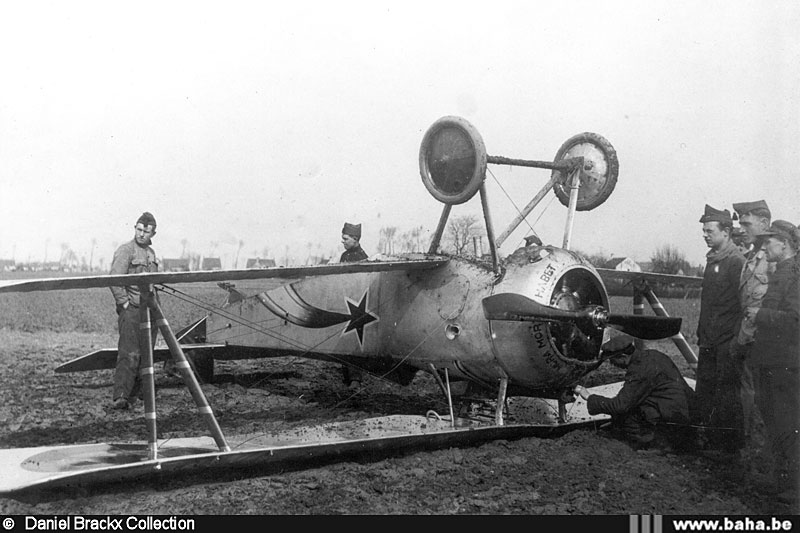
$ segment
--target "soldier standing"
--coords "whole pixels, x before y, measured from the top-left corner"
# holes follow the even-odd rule
[[[702,285],[699,322],[697,330],[699,357],[696,378],[697,411],[702,428],[701,435],[707,441],[700,444],[714,450],[729,453],[737,453],[742,446],[742,411],[740,395],[740,372],[738,360],[731,356],[730,345],[734,339],[741,315],[738,292],[740,276],[745,259],[731,239],[732,219],[728,210],[720,211],[706,204],[704,213],[700,220],[703,225],[703,237],[709,249]]]
[[[741,273],[739,285],[740,306],[743,312],[746,308],[759,309],[764,296],[767,290],[769,277],[775,269],[775,263],[768,262],[762,246],[763,238],[758,235],[770,229],[771,213],[765,201],[760,200],[750,202],[734,203],[733,208],[738,216],[740,228],[743,232],[743,242],[747,249],[744,266]],[[748,456],[753,455],[760,449],[764,439],[762,419],[755,404],[752,364],[752,349],[756,327],[753,319],[743,316],[735,341],[731,343],[732,354],[741,361],[742,371],[740,384],[743,412],[743,427],[745,443],[745,452]]]
[[[340,258],[340,262],[356,262],[368,259],[366,252],[362,249],[360,244],[361,232],[361,224],[352,224],[345,222],[342,231],[342,243],[345,249]],[[360,388],[363,377],[361,370],[357,368],[344,365],[342,367],[343,383],[351,389],[356,389]]]
[[[119,338],[117,360],[113,384],[112,409],[128,409],[141,392],[141,383],[139,372],[141,353],[139,343],[139,315],[140,295],[139,288],[135,286],[110,287],[114,297],[118,319]],[[150,212],[144,212],[136,221],[134,238],[118,247],[114,254],[110,274],[128,274],[158,271],[158,263],[154,250],[150,245],[156,232],[156,220]],[[151,338],[155,342],[157,328]]]
[[[800,264],[797,260],[800,238],[797,228],[787,221],[777,220],[761,236],[765,238],[764,248],[768,262],[777,264],[774,273],[770,276],[769,285],[759,308],[745,308],[746,318],[754,321],[756,326],[752,363],[755,388],[755,400],[764,421],[769,449],[775,458],[767,488],[776,493],[781,501],[796,502],[800,473],[800,402],[797,395],[800,389]]]

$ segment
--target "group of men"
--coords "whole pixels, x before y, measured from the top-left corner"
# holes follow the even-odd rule
[[[706,205],[701,219],[703,237],[709,249],[703,279],[697,335],[699,352],[695,392],[689,388],[674,363],[664,354],[655,350],[638,351],[631,337],[620,335],[603,345],[603,355],[616,365],[627,369],[624,385],[615,398],[592,395],[583,387],[577,386],[575,392],[585,399],[590,414],[606,413],[612,415],[612,421],[636,447],[646,447],[662,433],[670,446],[703,450],[731,460],[739,459],[751,467],[759,457],[766,466],[766,475],[751,469],[752,478],[763,489],[795,500],[800,479],[800,287],[797,282],[800,277],[800,230],[786,220],[771,221],[771,213],[765,200],[732,204],[735,214]],[[737,218],[740,226],[733,228]]]
[[[116,306],[119,334],[117,358],[112,395],[112,409],[127,410],[136,400],[142,398],[141,380],[139,374],[141,356],[139,332],[140,328],[139,317],[140,296],[138,286],[110,287]],[[119,246],[114,253],[110,274],[128,274],[159,271],[159,262],[151,245],[157,226],[154,216],[148,212],[144,212],[137,220],[134,226],[135,231],[133,239]],[[345,223],[342,232],[342,243],[345,249],[340,258],[340,262],[355,262],[369,258],[360,245],[361,224]],[[353,389],[360,390],[363,374],[358,368],[342,365],[344,383]],[[155,345],[157,330],[154,321],[151,325],[152,341]]]
[[[800,233],[795,225],[785,220],[773,220],[765,200],[733,204],[734,215],[707,205],[701,219],[704,237],[709,248],[701,296],[701,313],[697,331],[700,354],[698,362],[696,388],[700,423],[703,428],[701,445],[741,456],[750,464],[759,456],[767,461],[767,479],[761,482],[765,489],[796,497],[800,472],[800,329],[800,255]],[[744,254],[733,241],[733,222],[737,217],[743,234]]]

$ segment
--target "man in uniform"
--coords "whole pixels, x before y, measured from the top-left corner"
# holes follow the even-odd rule
[[[361,224],[352,224],[345,221],[342,231],[341,241],[345,249],[340,258],[340,262],[356,262],[368,259],[367,255],[360,245],[361,231]],[[359,389],[363,378],[363,374],[360,369],[343,365],[342,368],[343,381],[345,385],[352,389]]]
[[[694,392],[684,379],[674,362],[665,354],[656,350],[641,350],[636,347],[633,338],[624,333],[613,338],[603,345],[602,353],[613,365],[627,370],[622,387],[614,398],[590,394],[586,388],[578,385],[574,391],[587,401],[588,412],[593,415],[603,413],[611,415],[612,425],[620,430],[633,446],[639,449],[649,447],[657,436],[676,450],[688,449],[693,443],[690,421],[694,405]]]
[[[739,227],[734,227],[732,234],[732,239],[734,243],[745,256],[746,257],[752,246],[748,242],[747,233],[743,228]]]
[[[707,205],[701,218],[703,237],[709,249],[702,285],[699,322],[697,330],[699,357],[696,378],[697,413],[703,429],[701,434],[704,440],[701,444],[715,451],[736,454],[743,445],[742,408],[740,393],[740,360],[732,356],[730,346],[735,337],[742,312],[739,303],[739,282],[745,258],[731,239],[732,219],[728,210],[721,211]]]
[[[140,295],[138,286],[111,287],[116,306],[119,334],[118,351],[112,397],[112,409],[128,409],[141,392],[141,383],[139,372],[141,355],[139,343],[139,315]],[[110,274],[128,274],[158,271],[158,262],[154,251],[150,245],[156,232],[156,220],[150,212],[144,212],[136,221],[134,238],[118,247],[114,254]],[[153,329],[152,339],[154,344],[158,329]]]
[[[748,308],[758,309],[767,290],[769,277],[775,269],[775,263],[768,262],[762,246],[762,239],[757,236],[770,228],[771,214],[765,200],[748,202],[734,203],[733,208],[739,219],[740,228],[743,232],[743,241],[747,249],[745,256],[745,263],[740,276],[739,289],[740,306],[743,311]],[[761,417],[755,405],[752,366],[752,349],[756,327],[754,321],[743,315],[735,340],[731,344],[732,354],[741,361],[742,371],[740,384],[743,412],[743,425],[746,454],[751,455],[760,449],[764,438]]]
[[[361,247],[360,243],[361,233],[361,224],[352,224],[345,222],[342,232],[342,243],[345,249],[340,258],[340,262],[355,262],[368,259],[367,255]]]
[[[800,234],[795,226],[787,221],[777,220],[760,235],[765,239],[763,246],[767,261],[776,265],[770,277],[768,287],[758,308],[745,308],[745,317],[754,321],[756,328],[752,350],[753,356],[751,361],[755,386],[755,400],[765,424],[767,439],[767,446],[775,459],[768,484],[765,488],[778,494],[778,499],[789,502],[796,502],[800,483],[800,403],[798,396],[800,385],[800,266],[796,259],[800,245]]]

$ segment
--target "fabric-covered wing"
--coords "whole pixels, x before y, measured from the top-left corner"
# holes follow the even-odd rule
[[[391,271],[404,271],[433,269],[444,265],[448,262],[447,258],[437,256],[423,259],[388,261],[370,261],[294,267],[274,267],[262,269],[228,270],[178,272],[162,272],[120,275],[99,275],[93,276],[11,280],[0,281],[0,293],[79,289],[118,286],[186,283],[268,279],[269,278],[294,279],[307,277],[340,274]]]
[[[701,287],[703,279],[700,277],[677,275],[664,274],[648,272],[636,272],[615,270],[611,269],[597,268],[596,270],[606,284],[611,280],[621,280],[627,282],[643,280],[652,283],[665,284],[682,287]]]

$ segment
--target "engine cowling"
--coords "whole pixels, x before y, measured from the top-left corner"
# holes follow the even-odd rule
[[[509,376],[514,376],[515,383],[523,388],[556,390],[571,384],[601,363],[598,357],[603,339],[603,329],[587,335],[570,322],[516,322],[489,320],[489,327],[495,359]],[[502,281],[493,288],[493,294],[513,293],[525,296],[545,305],[567,310],[576,310],[593,304],[608,308],[608,297],[604,284],[592,265],[575,253],[551,246],[532,246],[516,250],[505,262],[506,271]]]

